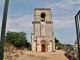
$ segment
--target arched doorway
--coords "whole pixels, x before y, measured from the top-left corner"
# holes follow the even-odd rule
[[[42,44],[41,47],[41,51],[44,52],[45,52],[45,44]]]
[[[48,44],[46,40],[41,40],[40,44],[41,42],[41,52],[47,52],[48,50]]]

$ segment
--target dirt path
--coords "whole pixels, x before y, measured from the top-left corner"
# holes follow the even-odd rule
[[[64,51],[60,50],[55,51],[57,52],[36,52],[26,51],[22,52],[25,54],[21,55],[18,59],[15,60],[24,60],[22,59],[27,60],[68,60],[64,55]]]
[[[27,51],[23,51],[23,55],[21,55],[16,59],[14,60],[68,60],[64,55],[64,51],[60,50],[55,51],[57,52],[35,52]]]

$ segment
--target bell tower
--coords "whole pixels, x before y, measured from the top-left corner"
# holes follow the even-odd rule
[[[32,22],[33,26],[32,37],[31,36],[32,42],[32,51],[38,52],[42,52],[40,51],[44,52],[46,51],[47,52],[51,52],[55,50],[55,41],[53,28],[53,24],[52,20],[51,9],[49,8],[36,8],[34,11],[34,21]]]

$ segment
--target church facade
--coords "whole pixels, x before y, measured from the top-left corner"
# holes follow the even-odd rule
[[[32,22],[33,26],[32,34],[31,38],[32,42],[31,40],[32,44],[32,51],[35,52],[50,52],[55,51],[55,40],[53,26],[52,17],[51,13],[51,9],[49,8],[38,8],[34,9],[34,21]]]

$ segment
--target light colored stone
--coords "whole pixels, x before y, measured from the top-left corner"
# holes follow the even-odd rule
[[[40,51],[45,52],[50,52],[55,51],[55,41],[53,28],[53,24],[52,20],[51,9],[49,8],[36,8],[34,11],[34,21],[32,22],[33,24],[33,29],[31,38],[32,40],[32,51],[37,52],[42,52]]]

